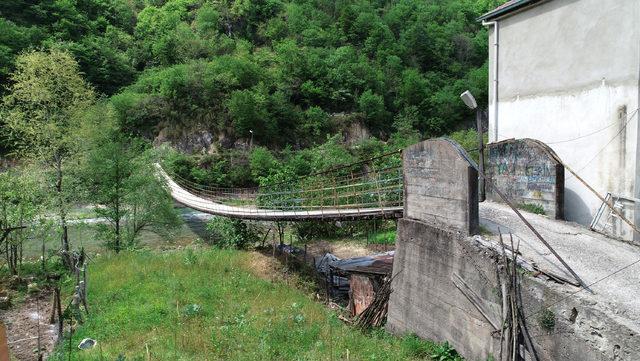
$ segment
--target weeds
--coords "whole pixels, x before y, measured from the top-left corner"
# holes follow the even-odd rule
[[[377,232],[370,235],[368,239],[368,242],[374,244],[395,244],[396,236],[396,229],[391,229],[393,230],[389,230]]]
[[[523,203],[519,205],[519,208],[532,213],[541,215],[545,215],[546,213],[544,209],[541,205],[532,203]]]
[[[549,309],[544,309],[546,310],[542,311],[538,317],[538,322],[539,324],[544,330],[551,331],[555,328],[555,315],[553,311]]]
[[[436,361],[458,361],[462,359],[457,353],[451,346],[448,342],[444,343],[436,346],[430,358]]]

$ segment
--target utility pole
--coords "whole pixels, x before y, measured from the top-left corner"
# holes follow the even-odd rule
[[[479,168],[482,173],[484,173],[484,145],[482,123],[482,112],[480,108],[476,108],[476,124],[478,141],[479,161]],[[484,177],[479,177],[479,201],[482,202],[486,199],[485,190],[485,181]]]

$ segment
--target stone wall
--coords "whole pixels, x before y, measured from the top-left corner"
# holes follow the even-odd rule
[[[487,178],[503,193],[509,197],[511,201],[517,204],[533,204],[541,206],[549,217],[557,219],[564,219],[564,167],[553,157],[557,157],[551,148],[538,140],[526,139],[511,139],[487,145],[489,155],[489,159],[486,171]],[[504,202],[490,185],[486,190],[488,199],[498,202]]]
[[[479,226],[478,212],[477,173],[473,165],[473,161],[458,144],[448,139],[435,139],[422,142],[409,147],[403,152],[404,190],[404,217],[419,220],[435,226],[453,227],[464,234],[474,234],[478,232]]]

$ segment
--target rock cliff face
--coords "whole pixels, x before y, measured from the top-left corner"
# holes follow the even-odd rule
[[[176,125],[163,125],[155,132],[148,132],[143,135],[152,140],[155,147],[165,143],[185,154],[217,154],[226,149],[247,150],[251,147],[251,139],[237,137],[231,127],[222,130],[214,129],[205,125],[182,126]],[[337,113],[330,116],[330,130],[326,130],[329,135],[341,134],[343,142],[348,145],[354,145],[372,137],[371,131],[364,123],[360,113]],[[300,139],[294,134],[288,134],[290,143],[294,149],[299,149],[316,144],[311,141],[307,144],[305,139]],[[321,142],[326,138],[322,136],[314,141]],[[265,145],[254,139],[254,145]]]
[[[186,129],[173,129],[166,127],[160,130],[153,140],[153,144],[156,146],[163,144],[168,144],[174,148],[184,153],[191,154],[218,154],[221,150],[230,148],[241,149],[249,147],[249,140],[243,139],[234,139],[227,131],[217,132],[201,127]]]

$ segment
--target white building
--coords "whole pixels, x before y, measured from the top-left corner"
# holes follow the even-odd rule
[[[639,134],[638,110],[640,99],[640,0],[512,0],[480,18],[490,31],[489,140],[496,141],[512,138],[533,138],[545,142],[557,152],[564,162],[581,176],[603,196],[609,192],[619,197],[624,213],[638,225],[640,220],[640,203],[633,200],[640,198],[640,150],[637,142]],[[589,225],[602,202],[566,171],[565,190],[565,214],[567,219]],[[630,229],[613,224],[614,230],[628,240],[634,236]]]

